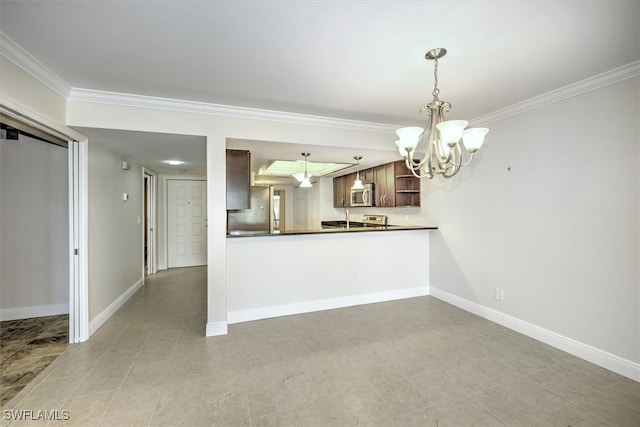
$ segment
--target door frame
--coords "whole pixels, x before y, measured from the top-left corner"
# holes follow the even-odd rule
[[[68,145],[69,171],[69,274],[69,342],[74,343],[83,342],[89,339],[88,286],[88,178],[88,143],[86,139],[82,141],[70,140]]]
[[[0,112],[5,116],[45,134],[67,142],[68,156],[68,170],[69,236],[68,241],[69,267],[69,343],[85,342],[89,337],[88,288],[88,186],[88,142],[85,136],[71,129],[53,122],[43,116],[38,112],[5,96],[0,104]]]
[[[143,211],[144,225],[146,229],[147,238],[146,269],[144,264],[145,258],[145,254],[143,253],[143,277],[147,274],[155,274],[158,268],[157,251],[157,173],[147,168],[143,168],[143,184],[145,187],[143,193],[146,199],[146,212],[145,209],[145,201],[143,201]],[[144,236],[145,230],[143,230],[142,238],[143,240],[143,250],[144,252]]]

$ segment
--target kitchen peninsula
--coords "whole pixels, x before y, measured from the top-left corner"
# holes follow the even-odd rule
[[[429,267],[430,235],[437,227],[403,226],[380,228],[321,229],[249,236],[228,236],[226,248],[227,270],[227,320],[228,324],[282,316],[429,295]]]
[[[273,236],[282,236],[316,234],[351,233],[368,232],[388,232],[397,231],[420,230],[435,230],[438,228],[434,226],[413,226],[409,225],[405,226],[398,225],[378,226],[364,226],[360,223],[355,223],[355,225],[336,227],[328,227],[320,229],[292,230],[283,231],[276,233],[245,231],[230,231],[227,238],[244,237]]]
[[[227,324],[421,296],[429,295],[429,267],[430,235],[437,227],[419,223],[429,220],[417,203],[412,206],[372,206],[366,207],[334,205],[336,180],[330,177],[319,177],[314,180],[313,188],[284,188],[288,202],[286,221],[277,222],[281,217],[273,215],[273,188],[253,186],[246,182],[242,200],[247,207],[228,211],[226,243],[226,292]],[[405,184],[408,178],[385,174]],[[246,164],[246,154],[237,156]]]

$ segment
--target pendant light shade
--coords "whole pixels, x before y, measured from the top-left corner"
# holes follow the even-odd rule
[[[304,158],[304,174],[300,183],[299,188],[310,188],[312,187],[312,183],[310,181],[307,169],[307,159],[310,155],[310,153],[306,152],[304,152],[300,154],[305,157]]]
[[[358,169],[356,176],[356,178],[352,187],[353,190],[362,190],[365,188],[363,183],[359,175],[359,171]],[[359,166],[359,162],[362,158],[362,156],[354,156],[354,158],[357,162]]]

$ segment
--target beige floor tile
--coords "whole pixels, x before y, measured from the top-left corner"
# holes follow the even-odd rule
[[[126,413],[119,416],[108,418],[104,418],[99,422],[98,427],[145,427],[149,426],[150,421],[153,414],[153,410],[148,410],[146,411],[131,413]]]
[[[100,421],[110,402],[114,393],[101,393],[88,396],[76,397],[70,399],[65,402],[61,408],[62,411],[68,411],[69,419],[50,423],[47,425],[84,426],[97,425]]]
[[[364,425],[395,426],[600,426],[638,426],[639,384],[430,297],[408,299],[230,325],[227,336],[204,338],[206,320],[206,267],[167,270],[155,275],[86,343],[71,345],[11,401],[16,408],[70,410],[71,420],[64,425],[137,426],[251,426],[262,425],[323,427]]]
[[[129,384],[121,387],[115,392],[109,406],[104,415],[104,418],[116,418],[123,415],[143,411],[150,411],[154,409],[160,396],[161,389],[160,385],[153,386],[136,384]]]

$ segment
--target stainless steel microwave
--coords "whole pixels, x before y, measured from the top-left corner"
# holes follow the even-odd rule
[[[364,184],[364,189],[351,189],[350,206],[355,207],[367,207],[374,206],[374,199],[375,201],[374,192],[374,184]]]

